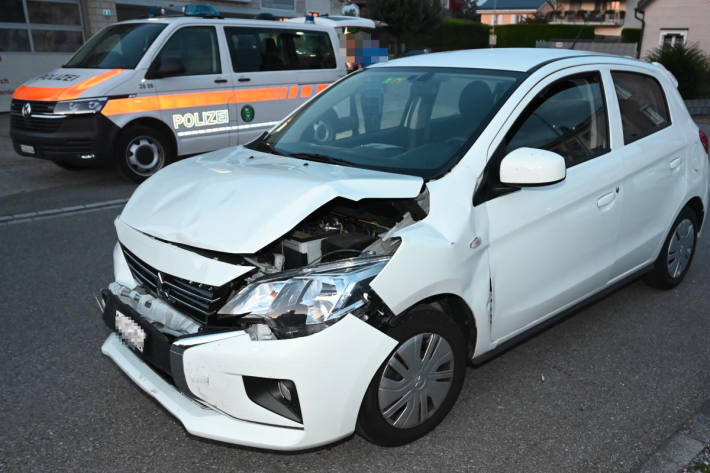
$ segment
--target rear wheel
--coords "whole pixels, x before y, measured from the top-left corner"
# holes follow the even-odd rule
[[[698,220],[694,211],[689,208],[685,208],[675,221],[651,272],[646,276],[646,282],[651,286],[662,289],[670,289],[678,285],[684,278],[691,264],[695,250],[697,238]]]
[[[120,173],[129,180],[140,182],[154,174],[164,166],[172,155],[172,147],[170,141],[163,132],[146,126],[139,125],[128,128],[120,136],[116,157],[116,165]]]
[[[395,327],[387,333],[400,342],[373,377],[363,400],[358,418],[358,433],[374,443],[385,446],[395,446],[413,441],[435,428],[449,412],[457,399],[463,383],[466,363],[466,344],[460,329],[451,318],[437,306],[423,305],[414,309]]]

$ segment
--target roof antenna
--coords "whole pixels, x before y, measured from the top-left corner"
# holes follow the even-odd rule
[[[579,31],[570,48],[568,49],[572,50],[575,48],[576,44],[580,37],[583,31],[583,27],[584,26],[580,27]]]

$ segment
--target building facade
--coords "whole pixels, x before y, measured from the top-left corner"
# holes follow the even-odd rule
[[[710,0],[640,0],[638,9],[643,12],[644,26],[642,38],[641,57],[645,57],[655,48],[665,45],[673,45],[678,43],[697,44],[706,54],[710,54]]]
[[[491,25],[505,25],[522,23],[528,19],[533,19],[538,15],[543,14],[551,8],[545,0],[487,0],[478,7],[477,11],[481,16],[481,23]]]

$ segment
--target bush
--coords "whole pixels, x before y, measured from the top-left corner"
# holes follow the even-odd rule
[[[442,51],[462,49],[467,49],[484,48],[488,46],[489,34],[489,26],[471,20],[458,18],[444,18],[441,22],[441,27],[435,34],[433,38],[432,49],[438,51]]]
[[[621,33],[622,43],[639,43],[641,39],[641,29],[637,28],[624,28]]]
[[[520,24],[516,25],[505,25],[496,27],[497,41],[498,47],[535,47],[537,40],[543,40],[547,41],[561,39],[575,39],[581,31],[580,39],[594,39],[594,27],[590,26],[566,25],[534,24]]]
[[[675,76],[678,81],[678,89],[683,99],[689,99],[710,97],[710,58],[696,45],[687,45],[680,42],[673,46],[666,46],[652,50],[646,58],[650,61],[659,62]]]

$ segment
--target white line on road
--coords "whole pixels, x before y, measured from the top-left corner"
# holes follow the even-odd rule
[[[122,207],[126,203],[128,199],[118,199],[112,200],[78,205],[54,209],[43,210],[3,216],[0,216],[0,226],[57,217],[62,216],[66,216],[100,210]]]

